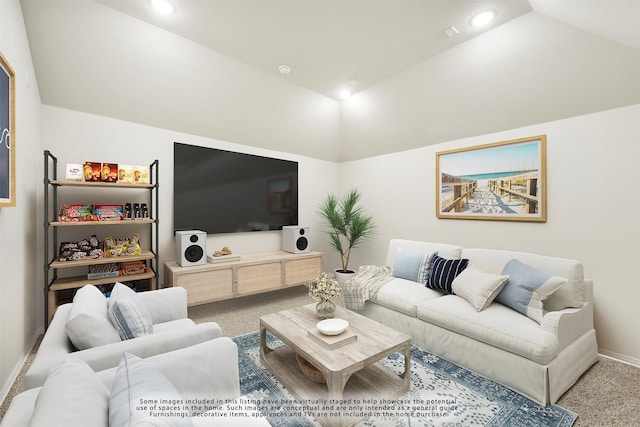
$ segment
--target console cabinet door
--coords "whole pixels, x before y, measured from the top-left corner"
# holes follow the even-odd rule
[[[314,257],[312,258],[294,259],[285,261],[285,275],[284,286],[291,286],[301,284],[307,282],[321,273],[322,269],[322,257]]]
[[[258,293],[263,291],[277,289],[282,287],[282,265],[280,261],[250,265],[241,265],[237,266],[237,295],[244,295]]]
[[[187,304],[189,306],[232,298],[233,296],[233,271],[230,267],[222,269],[194,272],[186,274],[182,274],[178,277],[177,282],[174,286],[183,286],[187,291]]]

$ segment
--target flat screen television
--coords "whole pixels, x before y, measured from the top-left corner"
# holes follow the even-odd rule
[[[298,162],[191,145],[174,142],[174,230],[202,230],[210,234],[240,232],[280,230],[284,225],[298,225]]]

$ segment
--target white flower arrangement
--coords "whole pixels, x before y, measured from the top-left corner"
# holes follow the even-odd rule
[[[328,275],[324,271],[320,275],[304,284],[309,288],[309,296],[316,301],[333,301],[341,295],[341,289],[336,279]]]

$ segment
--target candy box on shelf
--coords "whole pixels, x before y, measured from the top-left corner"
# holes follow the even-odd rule
[[[118,168],[118,182],[121,183],[125,183],[129,184],[134,183],[134,166],[132,165],[119,165]]]
[[[64,204],[61,205],[58,217],[58,221],[63,222],[70,222],[93,221],[93,205],[75,204]]]
[[[120,274],[125,275],[140,274],[145,273],[149,270],[145,261],[132,261],[128,262],[120,262]]]
[[[134,183],[139,184],[149,184],[150,182],[149,171],[149,167],[147,166],[134,166]]]
[[[124,206],[119,204],[95,204],[93,212],[97,220],[102,221],[109,221],[120,220],[124,219]]]
[[[109,277],[117,277],[119,274],[119,267],[118,263],[107,263],[109,264],[104,264],[90,265],[87,276],[88,279],[95,279]]]
[[[66,180],[75,181],[83,181],[83,169],[82,165],[78,164],[72,164],[68,163],[67,165],[66,163]]]
[[[118,179],[118,164],[114,163],[103,163],[101,170],[101,182],[110,182],[115,183]]]
[[[101,179],[101,170],[102,164],[99,162],[84,162],[83,169],[84,181],[89,182],[99,182]]]

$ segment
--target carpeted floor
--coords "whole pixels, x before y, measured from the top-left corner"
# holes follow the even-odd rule
[[[640,410],[640,368],[613,360],[602,356],[599,362],[589,369],[570,390],[565,393],[557,404],[579,415],[574,426],[580,427],[591,426],[625,427],[638,425]],[[312,302],[308,296],[306,288],[301,286],[289,289],[193,307],[189,309],[189,317],[197,322],[212,321],[219,323],[225,335],[232,337],[248,333],[259,329],[259,316]],[[10,390],[7,397],[0,407],[0,422],[12,398],[23,390],[22,376],[39,344],[39,340],[18,378]]]

